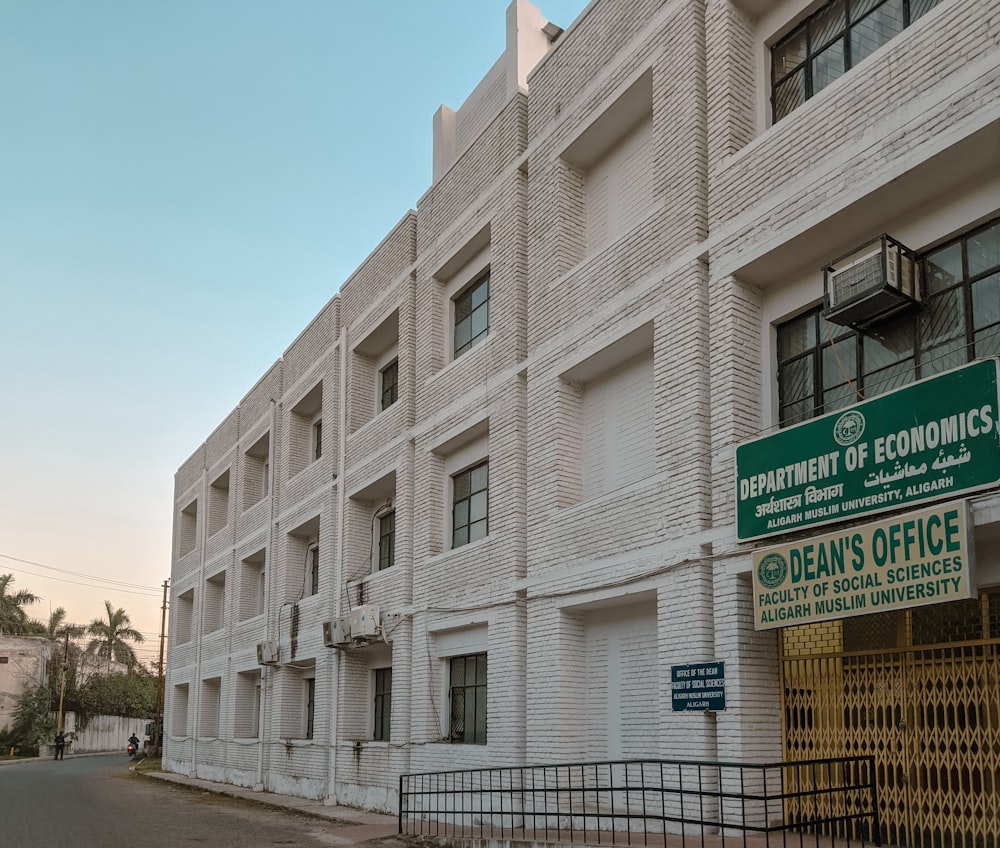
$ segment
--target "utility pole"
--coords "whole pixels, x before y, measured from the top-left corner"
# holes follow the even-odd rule
[[[163,704],[164,674],[164,650],[166,630],[167,597],[169,580],[164,580],[163,585],[163,599],[162,606],[158,677],[156,704],[156,712],[153,731],[153,757],[161,754],[161,731]]]
[[[69,631],[65,632],[64,658],[62,666],[61,683],[57,728],[57,734],[63,733],[64,711],[64,700],[68,662],[68,649]]]

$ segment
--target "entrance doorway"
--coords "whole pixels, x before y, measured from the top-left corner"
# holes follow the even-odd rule
[[[883,837],[889,844],[914,848],[1000,848],[1000,591],[992,590],[976,599],[787,628],[781,634],[784,752],[788,760],[867,755],[874,757]]]

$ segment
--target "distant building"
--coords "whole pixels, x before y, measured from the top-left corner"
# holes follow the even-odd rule
[[[563,32],[521,0],[508,8],[506,51],[460,109],[434,115],[434,183],[176,475],[165,765],[180,773],[393,811],[401,772],[654,756],[721,761],[770,761],[867,753],[877,758],[885,836],[894,844],[921,845],[934,829],[956,844],[982,837],[1000,814],[993,780],[1000,771],[1000,495],[997,488],[995,357],[1000,351],[1000,7],[990,1],[596,0]],[[699,700],[677,672],[720,662],[718,692]]]
[[[21,696],[27,691],[38,685],[44,685],[48,682],[47,664],[52,652],[52,644],[47,638],[30,636],[16,636],[0,635],[0,732],[11,724],[13,713]]]

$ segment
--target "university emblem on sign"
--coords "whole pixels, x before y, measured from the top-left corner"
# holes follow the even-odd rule
[[[845,447],[858,441],[864,432],[866,422],[863,414],[856,410],[852,410],[839,417],[835,424],[833,434],[835,441],[840,445]]]
[[[761,559],[758,565],[757,574],[759,583],[766,588],[772,589],[781,585],[787,576],[788,568],[785,557],[779,553],[771,553]]]

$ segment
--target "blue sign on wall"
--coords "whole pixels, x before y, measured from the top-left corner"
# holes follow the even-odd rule
[[[722,711],[726,709],[725,692],[725,675],[724,662],[713,662],[671,666],[672,698],[672,711]]]

